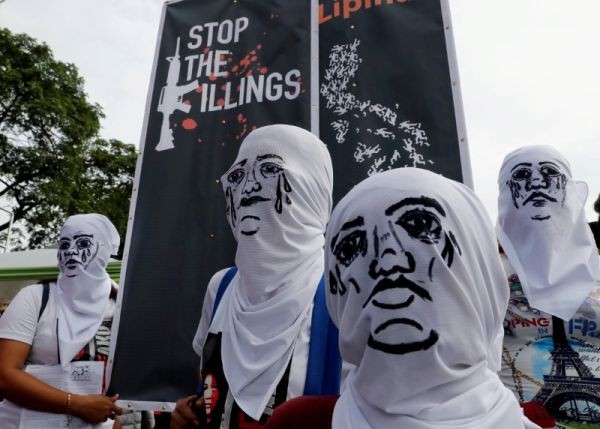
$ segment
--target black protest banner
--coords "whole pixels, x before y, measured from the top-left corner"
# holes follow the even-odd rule
[[[123,275],[109,364],[111,375],[109,391],[115,392],[138,408],[159,409],[195,391],[199,359],[190,348],[200,315],[205,290],[211,275],[219,269],[232,265],[235,246],[225,215],[225,205],[219,178],[234,160],[241,140],[254,128],[273,123],[287,123],[310,129],[310,3],[281,0],[197,0],[166,3],[158,43],[141,147],[143,154],[136,176]]]
[[[377,172],[399,167],[412,166],[432,170],[449,178],[471,184],[470,169],[465,139],[460,95],[457,88],[453,44],[447,4],[442,0],[320,0],[318,9],[319,25],[320,91],[320,137],[328,145],[334,164],[334,197],[336,202],[357,182]]]

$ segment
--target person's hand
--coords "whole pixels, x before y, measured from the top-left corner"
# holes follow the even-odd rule
[[[198,398],[197,395],[193,395],[186,398],[183,398],[177,401],[175,410],[171,413],[171,429],[183,429],[196,428],[200,427],[200,422],[192,407],[203,409],[204,405],[204,400],[202,397]]]
[[[109,418],[114,419],[118,415],[122,415],[122,409],[115,404],[115,403],[118,398],[118,394],[111,397],[100,395],[72,395],[71,400],[71,414],[80,418],[88,423],[95,424],[106,421]]]

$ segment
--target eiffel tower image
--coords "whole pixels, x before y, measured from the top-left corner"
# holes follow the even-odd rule
[[[553,316],[553,349],[551,353],[553,363],[550,375],[544,375],[544,384],[531,401],[540,403],[558,420],[563,420],[582,423],[600,423],[600,378],[595,377],[590,369],[582,361],[578,353],[569,345],[563,321],[557,317]]]

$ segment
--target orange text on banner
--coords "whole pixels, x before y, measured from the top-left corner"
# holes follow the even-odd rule
[[[405,3],[409,0],[343,0],[339,1],[334,1],[330,10],[325,11],[325,4],[319,4],[319,25],[330,20],[341,16],[345,19],[348,19],[352,13],[356,12],[362,9],[368,9],[374,6],[390,5],[400,3]]]

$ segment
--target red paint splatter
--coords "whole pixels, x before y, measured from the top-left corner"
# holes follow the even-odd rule
[[[217,78],[215,74],[213,73],[209,76],[209,80],[211,81],[215,81]]]
[[[198,86],[195,90],[196,93],[201,93],[203,90],[203,85],[199,85],[201,86]]]
[[[234,73],[238,71],[239,67],[238,65],[234,65],[232,68],[232,72],[234,72]]]
[[[255,62],[257,60],[257,56],[254,55],[251,59],[252,62]]]
[[[251,56],[247,55],[240,61],[240,65],[244,67],[245,68],[249,66],[250,64],[250,57]]]
[[[222,98],[221,98],[216,101],[216,105],[221,106],[223,106],[225,104],[225,100]]]
[[[254,55],[256,54],[256,50],[251,50],[249,53],[249,54]]]
[[[240,123],[245,122],[244,119],[245,118],[243,114],[241,113],[240,112],[237,116],[237,121]]]
[[[203,54],[204,52],[205,54],[209,52],[210,50],[211,49],[207,47],[203,50]]]
[[[268,72],[268,68],[267,67],[264,67],[260,68],[260,73],[262,74],[266,74]]]
[[[252,126],[252,129],[253,131],[256,130],[257,127],[256,126]]]
[[[197,127],[197,123],[194,119],[190,118],[188,118],[184,120],[183,119],[182,126],[185,130],[192,130],[196,128]]]
[[[191,101],[187,99],[182,102],[187,105],[191,105]]]
[[[249,70],[246,74],[247,78],[248,77],[253,75],[252,70]]]
[[[255,47],[259,50],[262,49],[262,44],[259,44]]]

